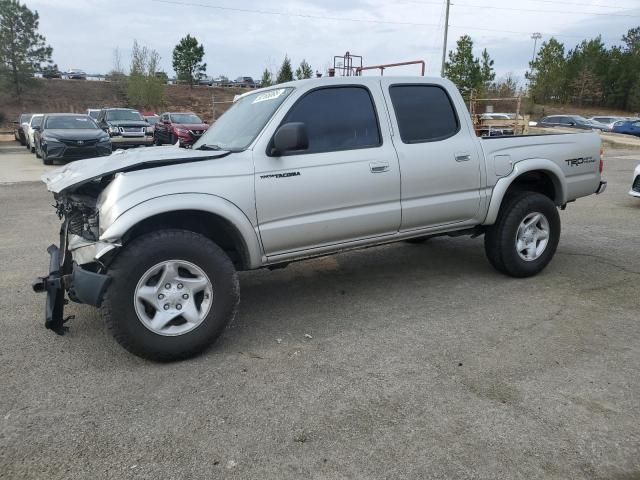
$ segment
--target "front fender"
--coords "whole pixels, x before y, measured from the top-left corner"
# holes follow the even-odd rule
[[[193,193],[186,194],[172,194],[156,197],[140,203],[124,212],[112,222],[100,236],[100,242],[119,243],[124,234],[140,222],[155,215],[182,210],[194,210],[208,212],[223,218],[232,224],[241,236],[245,243],[246,252],[249,258],[249,268],[258,268],[261,264],[262,252],[257,234],[250,221],[243,211],[234,204],[223,198],[211,194]]]
[[[552,161],[545,159],[527,159],[516,163],[512,171],[508,176],[500,178],[493,189],[487,215],[483,223],[485,225],[491,225],[495,223],[506,192],[513,182],[521,175],[527,172],[534,171],[543,171],[549,175],[553,182],[556,193],[555,201],[556,205],[562,205],[566,203],[567,199],[567,185],[564,173],[558,165]]]

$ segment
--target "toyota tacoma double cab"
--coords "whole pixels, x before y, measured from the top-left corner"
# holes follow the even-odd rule
[[[63,334],[65,298],[97,307],[116,340],[133,354],[162,362],[192,356],[210,345],[236,313],[240,292],[237,270],[280,267],[297,260],[398,241],[415,241],[439,235],[483,235],[489,264],[511,277],[529,277],[543,270],[555,253],[560,236],[559,209],[581,197],[604,191],[600,136],[592,132],[563,134],[477,138],[462,96],[448,79],[417,77],[348,77],[301,80],[246,93],[188,150],[173,147],[119,151],[107,157],[76,162],[46,174],[43,178],[55,198],[57,213],[62,220],[59,246],[49,246],[49,275],[35,280],[33,289],[47,293],[45,326]]]

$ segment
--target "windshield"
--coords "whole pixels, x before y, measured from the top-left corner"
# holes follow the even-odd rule
[[[170,114],[171,120],[173,123],[182,124],[201,124],[202,121],[197,115],[189,113],[182,114],[178,113],[176,114]]]
[[[91,118],[95,120],[98,118],[100,111],[98,110],[93,110],[89,112],[88,113],[88,114]]]
[[[34,127],[41,126],[43,118],[42,114],[38,116],[36,116],[32,117],[31,122],[31,126]]]
[[[106,120],[111,121],[142,121],[142,117],[137,111],[133,110],[111,110],[113,111],[108,111],[106,116]]]
[[[33,115],[34,114],[22,114],[20,117],[20,123],[28,123]]]
[[[48,129],[97,129],[97,126],[89,116],[85,115],[79,115],[77,116],[51,116],[47,117],[45,128]]]
[[[232,107],[209,128],[206,132],[196,143],[193,148],[197,149],[202,146],[215,146],[227,150],[244,150],[249,146],[293,89],[289,87],[257,92],[246,96],[236,101]]]
[[[149,117],[145,117],[145,119],[150,125],[154,125],[158,123],[159,121],[159,117],[155,116],[151,116]]]

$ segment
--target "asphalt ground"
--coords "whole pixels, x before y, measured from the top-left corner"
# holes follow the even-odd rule
[[[401,243],[294,264],[284,270],[241,273],[241,304],[238,316],[215,345],[199,358],[172,364],[155,364],[135,357],[116,345],[92,307],[70,304],[66,313],[75,315],[67,335],[60,337],[43,328],[44,296],[31,292],[30,279],[47,271],[46,246],[57,241],[58,220],[51,206],[52,198],[36,179],[47,167],[13,143],[1,143],[0,152],[0,478],[76,479],[351,478],[543,479],[640,479],[640,200],[626,195],[640,151],[608,151],[605,170],[610,185],[604,194],[581,199],[562,212],[563,231],[558,252],[546,271],[531,279],[516,280],[495,272],[485,258],[481,238],[436,238],[420,246]]]

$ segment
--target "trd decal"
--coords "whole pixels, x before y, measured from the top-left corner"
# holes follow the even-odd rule
[[[583,157],[579,158],[569,159],[565,160],[568,166],[577,166],[588,163],[595,163],[596,160],[592,157]]]
[[[291,172],[281,173],[275,174],[261,175],[260,179],[279,178],[285,178],[289,177],[300,176],[301,175],[299,171],[294,171],[296,172]]]

